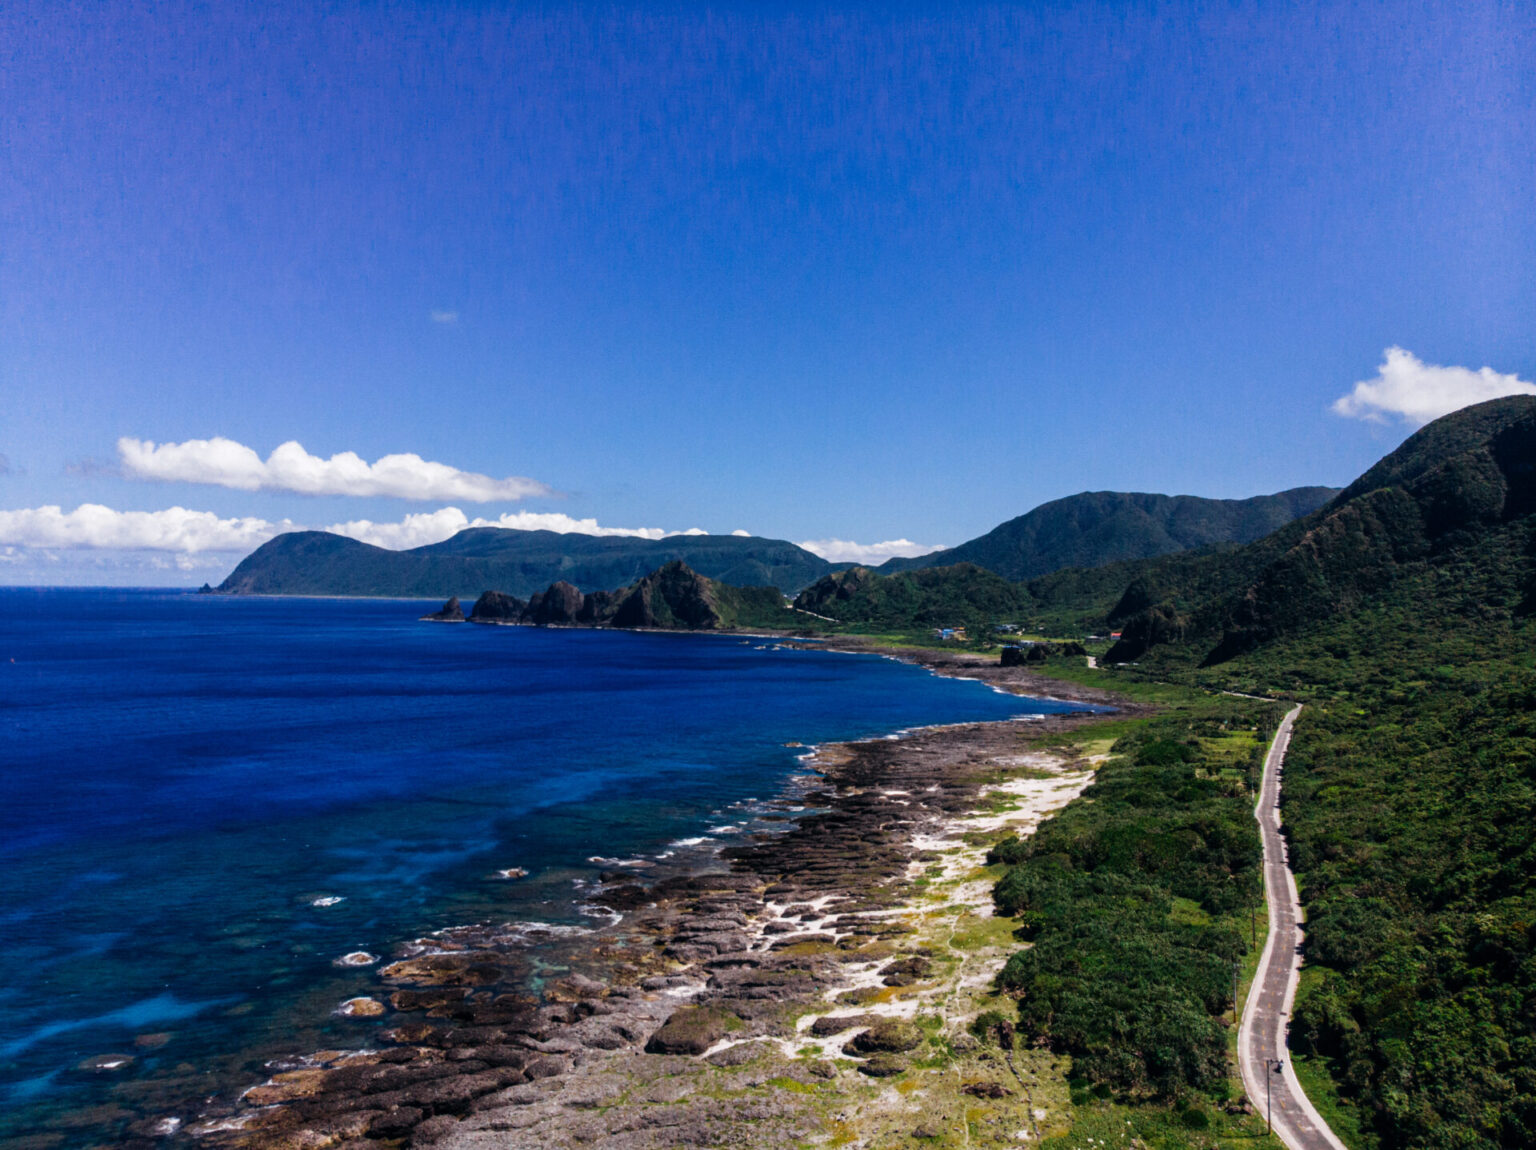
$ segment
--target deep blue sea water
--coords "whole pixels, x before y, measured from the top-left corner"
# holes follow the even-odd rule
[[[332,1015],[335,1003],[373,988],[370,973],[336,968],[335,958],[355,949],[387,955],[395,943],[430,929],[487,918],[583,926],[579,884],[599,869],[590,857],[649,858],[732,842],[802,769],[790,744],[871,736],[915,726],[1067,710],[1066,704],[1019,699],[878,657],[795,650],[740,637],[433,625],[416,621],[425,605],[406,601],[257,599],[146,591],[5,589],[0,601],[0,969],[0,1132],[100,1103],[147,1107],[250,1075],[272,1051],[365,1044],[371,1024]],[[109,1076],[79,1070],[81,1061],[110,1052],[134,1054],[134,1064]],[[527,868],[525,880],[494,881],[503,867]]]

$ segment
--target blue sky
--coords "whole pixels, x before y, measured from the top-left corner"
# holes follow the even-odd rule
[[[1053,497],[1106,488],[1235,497],[1352,478],[1433,413],[1536,378],[1536,14],[1520,4],[1276,5],[781,6],[92,5],[18,3],[0,8],[0,582],[217,582],[250,545],[283,526],[337,526],[399,546],[475,519],[556,515],[622,529],[741,531],[799,541],[958,543]],[[314,461],[267,467],[269,453],[294,440]],[[401,454],[392,471],[386,483],[366,466]],[[1333,407],[1364,380],[1366,399]]]

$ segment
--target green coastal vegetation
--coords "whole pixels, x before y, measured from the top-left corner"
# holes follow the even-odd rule
[[[1520,396],[1468,408],[1425,428],[1316,514],[1230,556],[1187,556],[1149,568],[1118,602],[1125,638],[1108,656],[1137,663],[1115,674],[1221,688],[1279,691],[1307,702],[1288,754],[1284,814],[1308,922],[1307,977],[1293,1016],[1292,1043],[1358,1116],[1362,1144],[1386,1148],[1536,1146],[1536,681],[1536,629],[1536,401]]]
[[[1226,1035],[1232,1016],[1235,966],[1258,942],[1253,915],[1262,901],[1259,842],[1252,817],[1252,792],[1266,744],[1284,708],[1243,699],[1196,697],[1155,717],[1128,722],[1082,798],[1031,836],[994,845],[988,860],[1011,865],[993,890],[997,910],[1019,920],[1016,937],[1031,944],[1008,960],[998,984],[1019,997],[1018,1025],[1024,1038],[1072,1056],[1078,1092],[1135,1101],[1226,1103],[1232,1095]]]

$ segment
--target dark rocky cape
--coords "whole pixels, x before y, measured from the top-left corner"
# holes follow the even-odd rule
[[[526,598],[558,581],[587,592],[631,584],[668,562],[678,559],[706,577],[738,586],[776,586],[793,593],[837,567],[787,541],[735,536],[675,536],[659,540],[472,527],[441,543],[403,551],[388,550],[325,532],[292,532],[275,537],[243,560],[217,590],[237,594],[445,598],[455,595],[468,601],[489,587]]]
[[[585,594],[570,583],[559,580],[526,601],[498,590],[482,593],[468,620],[475,623],[550,626],[601,626],[689,630],[713,630],[740,626],[791,627],[804,622],[786,607],[776,587],[734,587],[698,574],[681,561],[672,561],[627,587]]]
[[[423,616],[422,621],[459,623],[466,621],[459,598],[455,596],[450,598],[440,610]]]
[[[1339,493],[1337,488],[1303,487],[1241,501],[1141,493],[1088,492],[1049,502],[957,547],[913,559],[892,559],[879,568],[881,575],[971,562],[1014,581],[1028,580],[1066,568],[1101,566],[1120,561],[1149,558],[1219,543],[1246,543],[1259,539],[1299,517],[1311,513]]]

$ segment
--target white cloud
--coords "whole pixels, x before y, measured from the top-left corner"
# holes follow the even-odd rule
[[[526,530],[545,530],[558,533],[576,533],[600,536],[616,536],[644,538],[654,540],[677,534],[707,534],[696,527],[686,532],[669,531],[659,528],[621,528],[600,526],[594,518],[576,519],[562,513],[519,512],[503,514],[494,520],[478,518],[468,525],[478,527],[488,526]]]
[[[745,537],[749,538],[752,537],[752,533],[743,529],[736,529],[731,532],[731,536],[740,537]]]
[[[522,530],[545,530],[563,534],[575,533],[599,536],[618,536],[660,539],[675,533],[658,528],[617,528],[600,526],[594,518],[576,519],[560,513],[523,512],[503,515],[495,519],[478,517],[471,519],[459,508],[449,506],[433,512],[408,515],[398,522],[378,523],[364,519],[330,525],[323,530],[389,549],[408,549],[443,541],[468,527],[492,527]]]
[[[274,523],[255,517],[222,518],[211,512],[189,510],[178,506],[163,510],[121,512],[98,504],[84,504],[66,513],[58,505],[0,512],[0,544],[33,548],[147,550],[193,554],[205,551],[249,551],[278,533],[294,527],[289,521]]]
[[[252,448],[223,437],[162,444],[123,436],[117,444],[125,474],[137,478],[210,484],[245,490],[280,490],[312,495],[384,496],[411,499],[454,499],[472,502],[509,501],[551,493],[547,486],[532,479],[520,477],[497,479],[423,459],[414,453],[390,454],[371,464],[352,452],[342,452],[327,459],[310,454],[295,440],[275,448],[264,462]]]
[[[0,512],[0,562],[19,562],[17,548],[27,548],[34,560],[44,549],[167,552],[178,557],[170,561],[186,570],[190,565],[186,557],[205,552],[248,552],[280,533],[306,529],[290,520],[271,521],[256,517],[221,518],[213,512],[188,510],[179,506],[157,511],[119,511],[97,504],[85,504],[67,513],[56,505]],[[399,521],[352,520],[317,528],[391,550],[403,550],[440,542],[469,527],[490,527],[650,539],[709,534],[697,526],[684,531],[603,526],[594,518],[579,519],[560,513],[521,512],[504,514],[494,519],[471,517],[458,507],[450,506],[433,511],[406,515]],[[893,556],[917,556],[940,549],[902,539],[866,545],[838,539],[804,541],[799,545],[833,562],[879,563]],[[748,532],[738,529],[731,534],[748,537]]]
[[[799,541],[799,546],[831,562],[852,562],[864,565],[877,565],[892,557],[916,557],[944,549],[941,545],[923,545],[904,539],[890,540],[872,544],[863,544],[846,540],[832,538],[826,539]]]
[[[1463,367],[1426,364],[1402,347],[1387,348],[1376,378],[1356,383],[1351,393],[1336,400],[1330,407],[1338,415],[1384,423],[1387,416],[1396,416],[1411,426],[1421,426],[1448,413],[1476,403],[1514,394],[1536,394],[1536,385],[1520,379],[1514,374],[1499,373],[1486,366],[1476,371]]]
[[[328,526],[324,530],[390,550],[403,550],[443,541],[469,525],[469,519],[458,507],[446,507],[433,512],[406,515],[401,521],[377,523],[368,519],[355,520]]]
[[[439,310],[433,309],[429,314],[432,321],[439,324],[453,324],[457,323],[459,316],[456,311],[446,310]]]

